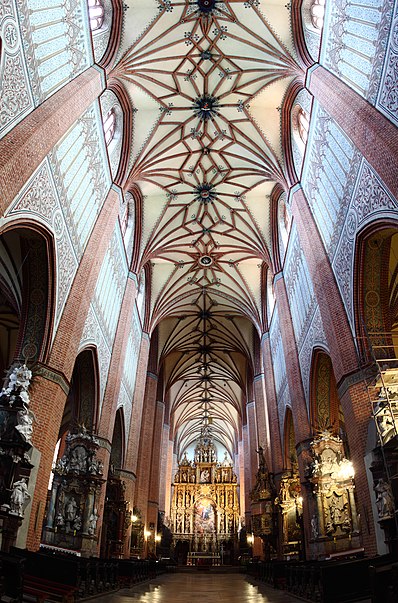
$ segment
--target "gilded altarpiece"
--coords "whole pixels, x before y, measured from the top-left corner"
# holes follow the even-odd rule
[[[209,439],[203,438],[195,450],[195,459],[192,463],[185,455],[180,464],[174,479],[171,512],[171,527],[173,534],[174,547],[180,541],[189,542],[189,552],[218,553],[223,550],[223,544],[237,541],[237,535],[239,527],[239,505],[237,477],[233,470],[232,464],[227,458],[226,452],[222,463],[217,462],[216,449]]]
[[[273,478],[273,474],[269,472],[265,459],[263,448],[260,446],[256,452],[259,454],[259,467],[256,476],[256,482],[250,493],[251,507],[251,524],[253,536],[261,539],[262,543],[262,555],[267,560],[271,559],[276,553],[276,513],[275,508],[276,492]]]
[[[292,469],[282,474],[279,488],[278,497],[275,501],[279,506],[282,522],[282,550],[283,558],[288,559],[299,558],[303,543],[300,523],[302,516],[302,502],[300,480],[298,472],[297,464],[292,464]]]
[[[340,438],[325,430],[318,435],[311,443],[312,462],[307,466],[306,473],[313,496],[313,505],[311,523],[311,541],[314,556],[323,557],[321,556],[360,547],[358,518],[354,493],[354,472],[352,464],[345,456],[343,443]]]

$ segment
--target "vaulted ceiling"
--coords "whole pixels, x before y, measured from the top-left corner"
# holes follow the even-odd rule
[[[232,455],[236,450],[255,367],[255,340],[266,330],[265,303],[265,269],[273,264],[272,233],[270,198],[275,185],[286,188],[285,163],[281,140],[281,108],[288,86],[301,71],[293,45],[290,10],[285,0],[266,1],[262,0],[128,0],[122,48],[111,75],[123,83],[133,105],[133,141],[129,167],[129,183],[139,187],[142,194],[142,232],[138,265],[150,265],[150,298],[148,324],[151,331],[158,325],[159,358],[170,415],[179,455],[197,439],[203,425],[208,424],[215,440],[223,444]]]

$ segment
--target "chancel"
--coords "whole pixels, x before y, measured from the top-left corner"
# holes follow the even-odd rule
[[[212,591],[211,575],[225,579],[226,600],[251,598],[250,584],[271,601],[296,596],[309,601],[394,601],[398,590],[398,204],[397,3],[393,0],[271,0],[5,0],[0,7],[0,375],[0,600],[81,600],[124,589],[155,579],[161,594],[175,580],[175,595],[190,600]],[[183,575],[198,577],[187,588]]]

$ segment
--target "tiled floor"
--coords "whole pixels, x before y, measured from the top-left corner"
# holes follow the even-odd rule
[[[112,594],[91,599],[98,603],[245,603],[293,603],[303,601],[283,591],[276,590],[266,585],[258,584],[243,574],[199,573],[176,573],[172,574],[165,574],[156,579],[130,589],[124,589]]]

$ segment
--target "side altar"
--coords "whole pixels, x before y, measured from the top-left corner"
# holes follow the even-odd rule
[[[233,470],[233,465],[225,451],[223,462],[217,462],[217,450],[205,428],[195,449],[194,461],[190,461],[185,454],[179,465],[174,479],[170,527],[173,533],[173,540],[175,549],[184,542],[188,549],[188,553],[208,553],[221,554],[221,559],[225,550],[231,552],[236,548],[240,516],[237,477]]]

